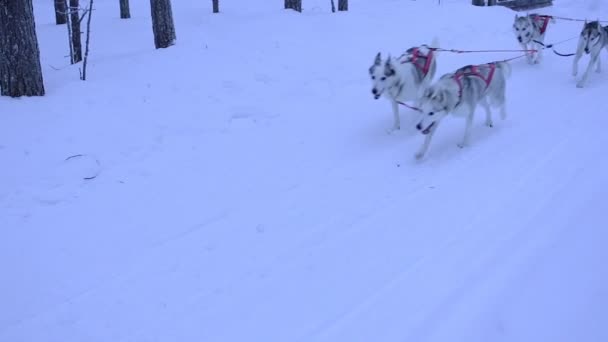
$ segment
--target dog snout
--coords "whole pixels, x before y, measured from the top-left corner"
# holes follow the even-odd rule
[[[416,129],[421,130],[422,130],[422,125],[423,124],[419,123],[416,125]]]
[[[377,95],[378,92],[376,88],[373,88],[372,90],[372,94],[375,95]]]
[[[589,48],[585,48],[584,50],[586,54],[589,54]]]
[[[522,39],[523,38],[519,37],[517,38],[520,43],[522,42]]]

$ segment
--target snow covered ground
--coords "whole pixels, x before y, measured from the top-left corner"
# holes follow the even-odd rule
[[[607,109],[608,72],[591,75],[587,88],[577,89],[570,73],[572,60],[546,52],[543,64],[531,66],[517,59],[508,86],[508,118],[487,129],[477,115],[470,148],[457,148],[465,121],[448,117],[437,133],[424,162],[416,162],[413,156],[423,139],[410,128],[388,135],[393,120],[388,101],[373,101],[367,70],[377,52],[396,54],[438,36],[443,47],[462,49],[518,49],[511,31],[513,12],[503,8],[475,8],[466,1],[351,0],[351,12],[331,14],[328,0],[304,0],[304,14],[282,10],[282,1],[222,1],[222,14],[212,15],[208,1],[173,0],[178,45],[165,50],[154,50],[148,2],[132,1],[132,20],[118,20],[118,1],[97,1],[94,13],[89,82],[78,81],[78,67],[67,67],[65,27],[55,26],[51,1],[34,0],[47,94],[44,98],[0,99],[0,342],[187,341],[334,341],[565,341],[608,342],[608,226],[605,214],[608,208]],[[541,13],[583,18],[608,17],[599,1],[555,0],[555,6]],[[438,60],[438,76],[464,65],[508,58],[517,54],[441,54]],[[547,43],[578,36],[582,23],[559,21],[548,28]],[[559,52],[574,52],[576,40],[557,46]],[[402,111],[403,123],[412,113]]]

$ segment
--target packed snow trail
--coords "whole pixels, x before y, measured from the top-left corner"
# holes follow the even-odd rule
[[[263,341],[514,341],[606,341],[602,310],[608,304],[606,271],[599,262],[606,259],[605,204],[608,164],[605,159],[605,107],[601,102],[608,76],[593,73],[586,89],[577,89],[570,74],[571,60],[546,52],[543,64],[532,66],[516,60],[508,87],[508,119],[495,118],[494,129],[483,126],[483,113],[477,113],[470,148],[457,148],[465,122],[449,117],[438,131],[423,162],[413,160],[422,138],[407,128],[387,135],[392,119],[389,102],[372,100],[367,70],[377,51],[397,53],[438,36],[443,47],[467,49],[516,47],[511,28],[513,13],[503,8],[476,8],[462,2],[435,3],[354,0],[348,13],[330,14],[324,1],[306,1],[304,14],[283,11],[279,2],[246,9],[227,3],[218,16],[201,4],[173,2],[179,43],[168,50],[152,51],[147,6],[133,3],[131,21],[118,21],[114,4],[99,4],[89,81],[83,86],[74,67],[55,71],[48,65],[62,65],[63,52],[55,42],[64,38],[64,28],[53,26],[52,4],[35,2],[48,95],[43,99],[0,100],[0,159],[5,168],[0,171],[0,267],[6,280],[0,287],[0,341]],[[511,57],[505,54],[439,55],[437,77],[460,66]],[[82,181],[90,166],[64,163],[64,158],[82,152],[100,161],[101,171],[94,181]],[[549,27],[547,42],[578,34],[579,24],[557,22]],[[587,8],[564,4],[546,10],[550,14],[589,16]],[[410,34],[431,21],[437,27],[416,37]],[[402,109],[402,124],[409,122],[412,113]],[[576,42],[560,45],[560,51],[572,50]]]

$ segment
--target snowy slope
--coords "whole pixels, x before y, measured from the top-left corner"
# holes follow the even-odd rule
[[[514,13],[504,8],[476,8],[463,1],[441,1],[351,0],[351,12],[331,14],[326,0],[304,0],[304,14],[281,10],[282,1],[223,2],[221,15],[212,15],[206,2],[173,0],[178,45],[165,50],[154,51],[147,2],[132,2],[132,20],[119,20],[117,1],[98,1],[95,12],[89,82],[78,81],[78,68],[66,66],[65,27],[55,27],[51,2],[34,0],[47,94],[43,99],[0,99],[0,252],[0,342],[141,341],[598,341],[608,341],[608,293],[606,199],[608,176],[605,93],[608,89],[608,73],[592,74],[586,89],[577,89],[570,74],[571,60],[547,52],[541,66],[514,60],[508,92],[508,118],[487,129],[478,115],[468,149],[456,148],[465,122],[449,117],[438,132],[423,163],[412,158],[423,139],[409,128],[387,135],[393,121],[388,102],[372,99],[367,69],[378,51],[395,54],[438,36],[443,47],[463,49],[517,49],[510,27]],[[438,61],[438,76],[467,64],[507,58],[518,54],[441,54]],[[604,15],[598,1],[556,1],[556,6],[542,13],[593,18]],[[547,43],[578,36],[581,23],[560,21],[548,28]],[[573,52],[575,40],[558,46],[559,52]],[[403,123],[413,116],[402,110]]]

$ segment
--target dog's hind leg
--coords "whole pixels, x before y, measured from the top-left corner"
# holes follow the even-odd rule
[[[502,120],[505,120],[507,116],[506,108],[506,104],[507,103],[503,102],[500,108],[500,115]]]
[[[482,106],[483,106],[486,113],[486,118],[485,125],[489,127],[493,127],[493,123],[492,118],[490,106],[488,102],[488,99],[484,97],[481,101]]]
[[[394,116],[394,123],[393,130],[399,130],[400,128],[399,106],[399,105],[395,100],[391,100],[393,114]]]
[[[422,159],[426,153],[430,144],[432,138],[439,125],[439,121],[436,121],[430,132],[425,136],[425,139],[423,144],[419,150],[415,155],[415,158],[418,160]]]

